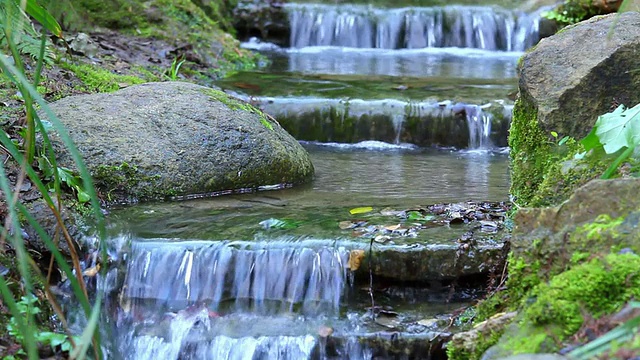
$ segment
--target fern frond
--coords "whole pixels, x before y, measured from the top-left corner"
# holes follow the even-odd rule
[[[6,40],[7,33],[10,31],[13,40],[21,54],[29,56],[35,60],[39,56],[40,48],[40,38],[41,34],[34,28],[33,23],[26,14],[20,8],[15,1],[9,0],[7,1],[0,1],[0,47],[4,48],[7,45]],[[48,40],[45,49],[45,55],[44,59],[47,64],[51,64],[54,58],[54,54],[51,47],[52,43]],[[9,5],[12,8],[8,9]]]
[[[29,35],[22,36],[21,42],[16,45],[21,54],[29,56],[36,61],[38,57],[40,52],[41,40],[33,37]],[[47,39],[47,43],[45,47],[44,60],[47,64],[52,64],[55,57],[51,47],[52,44]]]

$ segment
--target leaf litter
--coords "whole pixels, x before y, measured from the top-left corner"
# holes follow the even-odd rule
[[[352,236],[372,238],[374,242],[384,244],[390,242],[395,238],[416,238],[422,230],[440,226],[455,226],[467,224],[472,226],[472,230],[465,233],[458,241],[464,243],[471,239],[475,231],[492,234],[504,228],[504,222],[511,205],[505,202],[476,202],[471,201],[460,203],[449,203],[437,204],[425,207],[415,207],[400,210],[388,207],[373,213],[373,207],[366,207],[354,208],[349,211],[351,215],[364,215],[366,219],[356,219],[340,221],[337,226],[342,230],[350,230]]]

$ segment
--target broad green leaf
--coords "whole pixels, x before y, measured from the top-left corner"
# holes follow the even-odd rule
[[[581,144],[582,144],[585,150],[585,152],[587,152],[595,148],[602,146],[596,132],[599,121],[599,118],[598,120],[590,132],[586,137],[581,140]]]
[[[414,221],[430,221],[432,220],[436,217],[432,215],[423,215],[421,212],[417,211],[409,211],[407,214],[407,220]]]
[[[90,201],[91,199],[88,193],[87,193],[78,187],[77,189],[76,187],[78,201],[81,203],[85,203]]]
[[[61,38],[62,36],[62,30],[60,25],[50,13],[45,9],[38,4],[36,0],[26,0],[26,7],[25,11],[28,14],[41,24],[44,28],[48,30],[54,35]],[[20,4],[20,0],[14,0],[19,4]]]
[[[625,110],[623,106],[618,107],[615,111],[603,115],[599,117],[594,127],[595,133],[607,154],[617,153],[620,149],[635,147],[640,141],[640,104],[632,108]]]
[[[359,208],[354,208],[349,211],[351,215],[367,213],[372,211],[374,209],[371,207],[357,207]]]

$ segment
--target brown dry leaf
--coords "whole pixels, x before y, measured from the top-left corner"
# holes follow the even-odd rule
[[[389,231],[393,231],[397,230],[402,226],[399,224],[395,225],[393,225],[385,226],[384,228]]]
[[[96,275],[97,275],[100,270],[100,266],[99,264],[91,268],[85,270],[83,273],[84,276],[92,277]]]
[[[355,224],[353,222],[349,221],[343,221],[339,222],[339,228],[343,230],[348,229],[354,228],[355,226]]]
[[[354,249],[356,250],[351,250],[349,257],[349,267],[351,271],[356,271],[360,266],[365,255],[365,251],[361,249]]]

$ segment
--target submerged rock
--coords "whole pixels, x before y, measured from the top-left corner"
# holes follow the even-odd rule
[[[102,194],[112,201],[131,201],[163,198],[260,187],[265,185],[302,183],[309,180],[313,174],[313,167],[307,152],[279,124],[251,106],[229,97],[221,91],[188,83],[166,82],[141,84],[108,94],[96,94],[68,97],[51,104],[51,108],[67,128],[70,134]],[[62,146],[57,146],[58,160],[62,166],[73,167],[70,153]],[[62,144],[58,136],[52,133],[52,141],[57,145]]]
[[[520,205],[527,206],[535,195],[548,170],[554,163],[550,158],[557,148],[550,145],[557,141],[551,134],[555,132],[560,137],[569,136],[579,139],[585,136],[593,126],[598,116],[608,112],[619,104],[632,106],[640,102],[640,72],[632,71],[638,67],[636,54],[640,49],[640,13],[625,13],[620,15],[600,16],[567,28],[555,35],[543,40],[530,52],[523,57],[520,66],[519,98],[515,106],[509,141],[513,161],[512,192]]]

